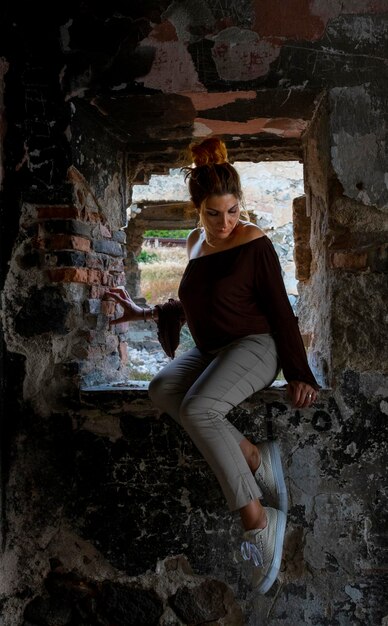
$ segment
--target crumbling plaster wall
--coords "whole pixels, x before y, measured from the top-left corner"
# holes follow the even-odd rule
[[[386,310],[388,302],[387,278],[388,262],[388,194],[387,157],[386,151],[388,124],[387,90],[376,83],[347,89],[334,89],[330,95],[330,123],[332,164],[341,186],[333,185],[331,189],[328,228],[329,264],[332,275],[332,329],[333,343],[332,367],[335,373],[348,368],[357,371],[388,371]]]
[[[387,125],[381,125],[385,109],[385,100],[377,97],[379,88],[374,99],[375,107],[379,107],[375,118],[369,115],[372,85],[356,89],[356,94],[364,93],[367,97],[358,101],[353,90],[335,89],[324,99],[304,139],[305,157],[306,214],[310,224],[310,267],[300,280],[301,299],[299,313],[301,325],[305,332],[312,334],[311,360],[325,384],[336,386],[343,370],[387,372],[385,311],[388,297],[386,286],[387,257],[388,207],[383,186],[387,159],[382,157]],[[341,147],[339,160],[338,136],[348,137]],[[354,99],[357,100],[357,114],[352,115]],[[367,163],[365,169],[358,164],[365,159]],[[365,144],[359,139],[365,136],[370,138]],[[369,146],[373,143],[375,149],[371,153]],[[361,197],[365,200],[365,205],[359,201]],[[346,130],[337,133],[339,127]]]
[[[91,350],[78,336],[59,336],[56,330],[38,334],[35,344],[16,333],[12,320],[18,313],[22,293],[15,279],[29,273],[33,282],[42,279],[39,289],[56,283],[34,270],[42,266],[42,247],[38,265],[34,254],[21,254],[16,240],[21,208],[29,215],[30,206],[75,204],[78,223],[85,219],[84,199],[75,198],[74,181],[68,181],[69,166],[76,169],[85,181],[88,215],[99,215],[98,249],[94,250],[95,231],[86,237],[97,257],[76,248],[81,242],[61,242],[49,257],[49,263],[73,271],[59,274],[64,293],[73,285],[72,295],[64,296],[74,314],[63,314],[63,329],[68,328],[66,317],[86,333],[93,324],[101,331],[108,321],[99,301],[109,281],[118,281],[123,259],[119,252],[120,241],[112,242],[125,224],[125,210],[130,198],[130,183],[143,171],[150,173],[154,167],[176,165],[190,140],[216,132],[226,137],[232,158],[301,157],[300,142],[316,107],[316,94],[327,88],[330,105],[330,146],[332,167],[346,195],[373,207],[386,203],[384,140],[386,105],[384,47],[388,28],[384,2],[334,4],[329,10],[325,3],[307,2],[285,6],[275,2],[270,9],[260,2],[246,2],[232,5],[215,2],[202,3],[200,13],[188,3],[153,2],[142,11],[137,6],[111,14],[97,11],[91,4],[47,14],[53,25],[44,48],[42,26],[32,11],[10,13],[3,44],[9,55],[3,61],[8,97],[20,98],[26,107],[8,107],[6,141],[14,146],[7,156],[6,205],[14,209],[7,221],[6,265],[15,244],[6,291],[8,347],[31,357],[26,370],[35,371],[35,346],[46,342],[45,357],[38,360],[40,374],[25,396],[31,398],[45,392],[44,374],[61,361],[69,368],[67,378],[89,382],[117,376],[122,364],[116,355],[125,352],[122,337],[111,337],[105,346],[102,333]],[[330,350],[322,345],[317,351],[321,371],[331,368]],[[325,253],[317,237],[314,264],[326,264]],[[59,228],[61,208],[51,214],[52,227]],[[308,323],[312,334],[319,314],[313,311]],[[50,312],[35,308],[34,317],[50,317]],[[83,227],[67,221],[62,230]],[[114,144],[117,158],[106,155]],[[81,342],[84,357],[71,354],[78,351]],[[16,261],[21,255],[25,267],[19,268]],[[88,320],[82,319],[81,306],[85,307]]]
[[[26,197],[23,203],[18,238],[15,244],[3,291],[3,322],[8,349],[25,356],[26,373],[23,388],[23,398],[31,403],[39,414],[48,414],[69,402],[78,388],[81,380],[91,383],[114,379],[121,368],[120,345],[123,341],[119,332],[108,332],[109,305],[101,300],[106,288],[124,283],[125,234],[121,229],[124,219],[127,193],[127,174],[123,152],[109,137],[109,143],[103,132],[90,134],[86,123],[78,134],[77,118],[73,118],[72,137],[76,150],[73,163],[67,170],[66,179],[69,194],[61,201],[47,203],[42,194],[28,202]],[[107,142],[107,148],[101,157],[95,149],[95,142]]]
[[[345,374],[338,391],[324,390],[315,406],[302,412],[289,406],[284,389],[273,389],[253,396],[234,410],[229,418],[244,433],[256,440],[276,436],[281,447],[289,499],[289,511],[281,578],[266,596],[257,596],[251,566],[237,561],[241,529],[238,516],[229,515],[216,479],[185,433],[166,415],[158,416],[144,391],[106,386],[83,391],[76,411],[44,422],[26,414],[20,428],[15,452],[20,460],[11,467],[7,508],[8,538],[2,557],[0,585],[4,626],[56,626],[81,626],[113,620],[121,626],[215,623],[219,626],[251,626],[311,624],[322,626],[381,626],[386,613],[385,476],[385,450],[382,442],[388,427],[381,421],[385,379]]]
[[[193,3],[161,2],[127,7],[128,15],[108,15],[84,1],[81,13],[66,6],[54,20],[54,5],[48,10],[49,28],[42,25],[34,4],[8,15],[9,35],[0,38],[6,72],[5,106],[8,128],[4,141],[3,196],[6,234],[3,267],[10,316],[21,319],[17,334],[14,319],[7,320],[8,350],[28,351],[28,398],[38,399],[31,411],[11,379],[5,414],[9,437],[1,437],[6,454],[2,508],[1,616],[6,626],[92,621],[137,619],[146,606],[147,626],[163,617],[165,626],[181,615],[183,623],[204,620],[223,623],[223,596],[234,626],[242,615],[219,580],[228,581],[244,611],[246,624],[380,626],[386,615],[386,456],[387,390],[383,333],[386,289],[384,172],[388,169],[384,152],[387,18],[385,2],[313,2],[208,2],[200,12]],[[103,376],[116,372],[119,337],[106,334],[107,315],[100,309],[104,273],[114,276],[111,240],[119,245],[126,193],[123,176],[135,181],[138,167],[152,168],[154,162],[175,165],[187,141],[211,132],[225,133],[232,155],[301,155],[301,134],[305,132],[306,208],[311,226],[311,266],[302,288],[305,303],[300,319],[313,336],[315,366],[335,389],[323,391],[318,405],[310,413],[291,410],[280,390],[238,408],[233,418],[238,427],[257,438],[278,436],[282,445],[291,505],[285,552],[289,565],[283,590],[271,613],[276,588],[266,597],[257,599],[248,578],[229,562],[230,537],[235,530],[214,479],[183,433],[166,418],[158,420],[143,394],[126,390],[121,401],[114,395],[111,408],[94,389],[84,405],[63,386],[74,373],[55,368],[52,349],[63,341],[57,364],[74,362],[73,339],[84,324],[97,343],[76,357],[83,363],[103,362],[111,350],[114,358]],[[74,249],[32,250],[29,246],[39,227],[65,221],[82,232],[56,233],[80,237],[106,251]],[[184,564],[175,562],[176,580],[160,565],[160,579],[151,572],[158,558],[184,551],[202,580],[193,578]],[[201,590],[208,585],[209,572],[216,574],[217,606],[192,613],[204,603]],[[327,91],[326,107],[309,127],[316,92]],[[33,369],[35,348],[43,357],[45,374]],[[71,280],[51,281],[46,273],[55,270]],[[71,253],[71,265],[58,266],[61,252]],[[77,115],[83,116],[87,134],[76,131]],[[107,158],[107,145],[118,145],[117,158]],[[65,393],[62,410],[56,402],[60,393]],[[181,602],[174,601],[175,592],[182,587]],[[56,39],[61,28],[62,49]],[[186,591],[199,585],[198,594]],[[26,328],[36,336],[25,338]],[[357,180],[351,167],[356,160]],[[182,86],[190,92],[175,94]]]

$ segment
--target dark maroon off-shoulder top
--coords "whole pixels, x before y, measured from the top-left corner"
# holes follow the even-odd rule
[[[298,321],[294,314],[285,289],[278,257],[270,240],[266,235],[233,248],[190,260],[183,275],[178,292],[180,302],[175,300],[168,303],[172,315],[180,319],[180,325],[185,319],[195,342],[199,349],[206,351],[216,349],[244,336],[252,334],[271,333],[275,340],[281,367],[287,381],[296,380],[308,383],[318,390],[319,387],[308,364],[305,350],[298,326]],[[166,326],[167,312],[162,305],[159,309],[161,338],[166,335]]]

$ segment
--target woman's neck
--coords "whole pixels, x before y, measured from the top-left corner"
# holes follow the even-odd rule
[[[236,225],[230,234],[225,238],[219,238],[212,236],[208,233],[204,227],[202,229],[201,238],[202,246],[204,246],[210,250],[220,250],[227,249],[234,241],[236,237],[239,233],[241,223],[237,221]]]

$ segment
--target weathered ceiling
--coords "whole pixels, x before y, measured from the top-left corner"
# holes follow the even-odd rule
[[[93,3],[87,1],[66,20],[61,16],[60,33],[67,63],[61,75],[61,83],[78,112],[104,127],[120,141],[126,143],[134,151],[154,152],[158,145],[169,142],[175,149],[191,140],[215,134],[225,137],[232,155],[234,148],[240,159],[246,145],[262,151],[274,147],[281,154],[281,146],[290,151],[282,158],[299,158],[298,146],[312,116],[318,99],[324,90],[333,86],[357,84],[387,75],[386,54],[387,0],[368,0],[362,3],[349,1],[328,3],[317,0],[245,0],[230,2],[226,0],[172,1],[152,1],[148,2],[114,3],[99,11]],[[374,53],[370,49],[370,38],[364,35],[373,31]]]

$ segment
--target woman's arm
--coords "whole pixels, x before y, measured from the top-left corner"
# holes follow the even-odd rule
[[[110,325],[113,325],[127,322],[145,320],[155,320],[158,329],[157,333],[159,341],[163,349],[167,356],[174,358],[180,339],[180,331],[185,321],[185,316],[182,305],[179,300],[170,299],[165,303],[146,308],[142,308],[135,303],[123,287],[108,289],[104,296],[105,299],[111,299],[118,303],[123,309],[123,313],[120,317],[110,320]]]
[[[266,315],[276,343],[281,366],[285,377],[288,383],[288,393],[292,399],[294,405],[301,408],[308,406],[315,400],[319,386],[308,364],[306,352],[299,329],[298,322],[290,305],[282,276],[280,263],[275,250],[270,240],[266,239],[260,247],[257,259],[256,282],[259,295],[260,304]]]
[[[106,291],[103,298],[106,300],[112,299],[123,308],[123,312],[120,317],[110,320],[110,325],[120,324],[120,323],[143,320],[153,320],[157,321],[158,315],[157,307],[149,307],[145,308],[141,307],[134,302],[127,292],[124,287],[115,287],[117,288],[112,288]]]

